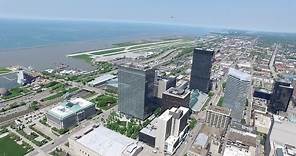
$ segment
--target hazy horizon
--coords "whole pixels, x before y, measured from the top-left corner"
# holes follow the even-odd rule
[[[275,0],[263,0],[259,1],[253,0],[244,1],[228,0],[221,1],[215,0],[206,1],[196,0],[181,1],[171,0],[155,1],[157,0],[143,1],[130,0],[122,1],[109,0],[107,1],[84,1],[80,0],[72,1],[67,0],[61,1],[55,0],[47,1],[29,0],[25,1],[9,0],[0,0],[0,18],[29,19],[49,19],[53,20],[57,19],[76,20],[109,21],[121,21],[138,22],[155,23],[168,24],[187,25],[200,27],[224,29],[232,29],[269,32],[277,32],[296,33],[296,21],[290,18],[296,14],[296,1],[288,0],[277,1]]]

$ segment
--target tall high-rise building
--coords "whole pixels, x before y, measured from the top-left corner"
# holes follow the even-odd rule
[[[149,124],[140,131],[139,136],[139,141],[143,142],[148,145],[158,149],[158,151],[162,153],[164,152],[167,154],[172,155],[182,143],[187,135],[189,127],[189,125],[187,121],[189,117],[190,113],[189,108],[181,107],[178,108],[174,107],[166,110],[163,114],[151,121],[151,123]]]
[[[158,120],[157,126],[155,142],[155,147],[157,147],[160,151],[164,151],[170,154],[174,153],[181,143],[186,133],[187,133],[188,127],[187,121],[189,116],[189,109],[184,107],[181,107],[177,108],[173,107],[173,108],[166,110],[162,115],[158,117],[157,122]]]
[[[155,69],[146,66],[124,65],[119,67],[118,75],[119,91],[119,111],[124,114],[130,116],[137,118],[142,120],[146,118],[153,112],[154,106],[154,87]]]
[[[293,103],[296,105],[296,78],[294,78],[292,84],[294,90],[292,96]]]
[[[244,110],[247,100],[247,99],[250,95],[251,79],[251,75],[248,74],[232,68],[230,68],[229,71],[225,89],[225,94],[224,98],[223,105],[228,108],[231,109],[231,114],[232,120],[237,122],[241,122],[241,119],[243,119]]]
[[[293,92],[293,88],[291,85],[291,83],[285,80],[276,80],[274,84],[273,91],[270,103],[269,108],[268,108],[270,112],[276,113],[280,111],[286,112],[291,98]]]
[[[208,93],[210,88],[210,82],[211,70],[213,59],[214,51],[206,50],[204,50],[196,48],[193,53],[193,58],[191,72],[190,87],[191,91],[193,88],[194,90],[198,89],[198,90],[203,92]]]
[[[158,79],[155,84],[155,96],[160,99],[162,99],[163,92],[164,92],[168,89],[172,87],[175,87],[176,85],[176,77],[166,77],[168,78],[162,77],[158,77]]]

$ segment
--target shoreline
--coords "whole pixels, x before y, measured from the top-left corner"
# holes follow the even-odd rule
[[[4,52],[0,48],[0,56],[1,60],[0,63],[0,67],[5,67],[18,65],[26,67],[30,66],[34,69],[41,70],[52,68],[60,64],[68,64],[71,68],[75,69],[86,70],[86,71],[94,69],[94,67],[87,63],[82,60],[74,58],[67,57],[67,55],[89,51],[103,50],[107,48],[119,48],[121,47],[116,45],[132,43],[139,44],[144,41],[154,41],[159,40],[159,41],[167,39],[193,37],[188,35],[183,36],[177,35],[169,35],[165,36],[159,35],[161,36],[145,36],[133,38],[124,38],[124,37],[113,40],[104,41],[100,40],[85,41],[66,43],[60,43],[59,45],[49,46],[42,46],[26,48],[9,49]]]

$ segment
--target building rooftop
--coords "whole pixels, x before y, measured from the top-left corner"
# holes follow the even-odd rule
[[[274,115],[274,123],[271,132],[270,137],[270,141],[272,142],[276,142],[282,144],[288,144],[294,146],[296,146],[296,139],[292,139],[290,138],[295,138],[296,134],[295,128],[296,130],[296,124],[289,122],[285,120],[279,119],[279,117]]]
[[[118,78],[114,78],[116,79],[112,79],[106,82],[107,87],[108,86],[111,86],[117,88],[118,88]]]
[[[235,146],[230,145],[229,147],[229,145],[227,146],[226,147],[223,154],[225,156],[251,156],[255,155],[255,149],[256,151],[255,147],[251,147],[247,149],[245,149]]]
[[[137,149],[142,147],[137,144],[137,141],[122,135],[109,129],[102,126],[100,126],[96,128],[91,128],[83,133],[83,135],[76,135],[80,133],[79,132],[75,135],[72,136],[72,138],[85,147],[86,147],[99,154],[99,155],[108,156],[121,156],[125,154],[126,153],[130,153],[131,156],[133,152]]]
[[[60,119],[62,119],[72,114],[77,112],[94,104],[84,99],[80,98],[75,98],[77,99],[72,99],[68,101],[65,101],[61,103],[57,106],[53,108],[48,111],[49,114],[54,116]]]
[[[255,113],[255,120],[254,125],[259,132],[267,134],[271,126],[271,118],[264,115],[260,113]]]
[[[91,80],[88,84],[93,86],[99,84],[100,84],[105,82],[116,78],[116,76],[111,74],[105,74],[96,78],[92,81]]]
[[[252,109],[253,109],[258,112],[266,113],[267,111],[267,100],[265,99],[258,98],[254,97],[252,103]]]
[[[212,54],[214,53],[214,49],[210,49],[198,48],[194,48],[197,50],[205,52]]]
[[[232,68],[231,69],[230,67],[229,72],[228,74],[237,78],[244,81],[251,81],[251,75],[243,72],[239,70]]]
[[[132,63],[125,63],[127,64],[123,64],[119,67],[128,68],[139,70],[143,70],[144,71],[152,69],[152,67],[150,66],[137,63],[138,64]]]
[[[207,94],[197,90],[193,90],[191,93],[190,101],[189,105],[194,112],[200,111],[204,105],[208,98],[208,95]]]
[[[158,122],[157,118],[156,118],[149,123],[151,124],[149,124],[140,131],[140,132],[149,136],[156,137],[157,126],[156,126]]]
[[[184,99],[185,98],[190,94],[190,90],[176,87],[172,87],[170,88],[163,93],[164,94],[170,95],[175,97]]]
[[[231,111],[229,111],[231,110],[225,107],[223,107],[211,105],[211,106],[208,107],[208,111],[211,111],[225,115],[230,116]]]
[[[199,133],[197,137],[194,142],[194,145],[198,146],[205,147],[208,141],[208,136],[207,135],[203,133]]]
[[[249,132],[246,132],[239,130],[231,128],[227,133],[226,135],[227,139],[233,142],[235,142],[240,143],[245,145],[250,146],[256,147],[256,139],[257,135]]]

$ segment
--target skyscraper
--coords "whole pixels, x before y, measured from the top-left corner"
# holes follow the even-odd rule
[[[193,58],[191,71],[190,88],[191,89],[198,89],[198,90],[203,92],[208,93],[208,92],[210,88],[210,79],[211,73],[212,61],[214,53],[214,51],[204,50],[196,48],[195,47],[193,54]]]
[[[294,91],[293,90],[292,99],[295,106],[296,104],[296,78],[294,78],[292,84]]]
[[[228,108],[231,109],[231,116],[233,121],[240,122],[243,117],[244,111],[245,106],[247,101],[247,97],[249,97],[251,84],[251,75],[248,74],[235,69],[230,68],[229,71],[225,89],[225,94],[224,98],[223,105]]]
[[[129,65],[119,66],[118,76],[119,90],[119,110],[120,112],[129,116],[135,117],[142,120],[148,117],[152,113],[154,105],[154,85],[155,71],[153,68],[149,67]]]
[[[274,84],[273,91],[269,108],[269,112],[270,111],[274,113],[276,113],[279,111],[281,111],[286,112],[293,92],[293,87],[292,87],[290,82],[283,80],[276,80]]]

